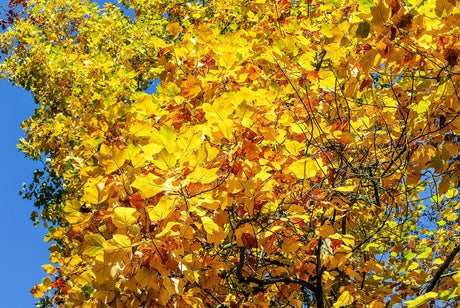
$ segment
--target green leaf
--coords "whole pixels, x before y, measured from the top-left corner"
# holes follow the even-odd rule
[[[374,1],[372,0],[358,0],[359,8],[362,9],[367,8],[367,9],[372,7],[374,5]]]
[[[410,252],[405,255],[405,259],[409,261],[410,260],[417,256],[417,254],[413,252]]]
[[[367,38],[370,32],[370,24],[367,22],[361,22],[358,26],[357,31],[356,29],[356,34],[363,38]]]

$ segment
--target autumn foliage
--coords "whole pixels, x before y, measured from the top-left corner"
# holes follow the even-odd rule
[[[31,290],[43,307],[328,307],[455,306],[460,290],[458,183],[460,179],[460,105],[459,98],[460,10],[457,0],[425,0],[236,1],[122,0],[119,6],[108,3],[102,7],[85,0],[30,0],[23,15],[0,38],[3,77],[31,92],[38,105],[34,115],[23,124],[26,134],[19,147],[30,159],[42,159],[47,166],[23,192],[41,209],[31,218],[43,221],[49,232],[45,239],[51,242],[50,264],[43,266],[48,275]]]

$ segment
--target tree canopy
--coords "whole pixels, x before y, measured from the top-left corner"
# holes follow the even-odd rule
[[[47,167],[35,173],[34,182],[23,190],[24,196],[34,200],[39,210],[31,219],[43,222],[49,231],[50,263],[43,266],[48,275],[31,290],[41,307],[373,307],[426,307],[433,304],[453,307],[460,292],[459,189],[460,105],[459,101],[460,9],[457,0],[326,0],[322,1],[260,0],[235,1],[129,0],[101,5],[85,0],[30,0],[0,38],[2,77],[32,93],[38,106],[33,116],[22,124],[27,137],[20,140],[20,150],[31,159],[42,159]]]

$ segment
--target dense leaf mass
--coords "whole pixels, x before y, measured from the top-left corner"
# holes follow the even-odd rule
[[[38,180],[26,193],[40,201],[43,212],[34,216],[49,224],[50,264],[43,266],[49,276],[31,290],[42,306],[88,307],[370,307],[456,305],[460,280],[458,204],[460,112],[459,98],[460,10],[458,0],[329,0],[319,1],[263,0],[236,1],[126,0],[101,7],[86,0],[29,0],[22,18],[0,36],[3,77],[31,92],[38,104],[35,114],[23,124],[26,134],[19,147],[33,160],[45,156],[50,179]]]

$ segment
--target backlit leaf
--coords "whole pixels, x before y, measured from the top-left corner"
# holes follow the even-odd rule
[[[84,249],[83,254],[85,254],[91,257],[94,257],[99,254],[103,253],[104,250],[103,245],[105,241],[104,237],[98,234],[91,234],[89,235],[85,235],[84,239]]]
[[[162,185],[156,183],[161,179],[159,177],[150,173],[146,175],[139,175],[131,185],[133,187],[139,190],[143,199],[149,198],[154,196],[163,190]]]
[[[438,295],[438,293],[434,292],[429,292],[427,293],[422,295],[413,300],[406,301],[407,307],[410,308],[418,307],[422,305],[431,299],[436,298]]]
[[[353,304],[354,298],[349,292],[350,291],[344,291],[344,292],[340,294],[339,298],[337,299],[336,303],[333,304],[334,308],[337,308]]]
[[[127,229],[133,224],[136,222],[140,214],[137,212],[135,208],[122,207],[119,207],[115,208],[114,213],[112,219],[113,222],[118,228]]]

